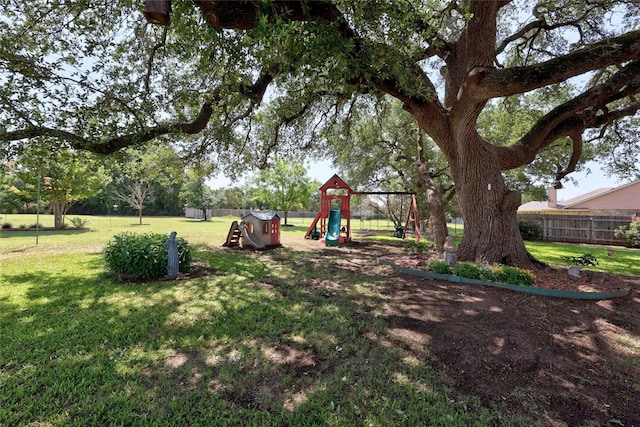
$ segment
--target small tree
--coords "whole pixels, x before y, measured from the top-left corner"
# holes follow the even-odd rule
[[[17,188],[21,186],[21,181],[16,175],[16,165],[12,161],[4,164],[0,164],[0,213],[8,213],[18,211],[23,206],[26,201],[25,197],[20,192]]]
[[[39,185],[41,199],[50,204],[54,217],[54,224],[56,228],[60,228],[64,222],[65,215],[74,202],[95,196],[101,191],[104,185],[110,181],[110,177],[105,173],[100,161],[87,152],[67,149],[49,150],[42,150],[37,147],[25,151],[18,160],[22,170],[16,174],[25,184],[24,188],[19,190],[20,194],[27,195],[33,199],[37,197]]]
[[[256,188],[254,189],[256,199],[262,202],[268,203],[274,209],[284,211],[284,224],[288,226],[288,213],[292,210],[306,205],[311,197],[312,191],[310,184],[310,180],[306,175],[306,169],[300,164],[288,164],[278,158],[272,168],[260,171],[255,179]]]
[[[220,192],[214,192],[211,188],[206,185],[206,179],[214,169],[211,165],[205,165],[198,163],[187,171],[185,179],[180,192],[180,197],[186,206],[201,210],[203,214],[203,220],[207,221],[207,210],[217,205],[221,200],[223,196]]]
[[[142,213],[145,202],[150,200],[153,196],[153,188],[152,184],[145,184],[139,180],[138,182],[132,183],[126,186],[126,191],[122,192],[116,190],[116,197],[138,211],[139,219],[139,225],[142,225]]]
[[[219,190],[220,195],[221,199],[221,207],[226,208],[241,209],[249,207],[251,201],[245,188],[239,187],[234,187],[230,188],[224,189]]]

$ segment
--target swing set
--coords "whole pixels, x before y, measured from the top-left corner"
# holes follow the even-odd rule
[[[418,213],[416,196],[416,192],[356,192],[335,173],[329,180],[319,188],[321,195],[321,208],[310,225],[305,235],[305,239],[321,239],[327,235],[328,229],[333,230],[336,225],[331,223],[330,218],[338,218],[338,221],[345,220],[345,225],[341,227],[339,222],[336,226],[341,234],[335,243],[351,241],[351,218],[350,201],[351,195],[411,195],[410,203],[408,208],[404,227],[396,227],[395,237],[406,238],[407,230],[412,230],[418,243],[420,238]],[[330,244],[327,236],[327,245]]]

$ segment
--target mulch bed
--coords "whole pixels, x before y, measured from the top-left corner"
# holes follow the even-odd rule
[[[568,274],[568,267],[555,265],[534,271],[536,279],[532,286],[540,288],[568,291],[595,292],[606,292],[629,288],[637,278],[611,274],[585,269],[582,270],[580,277],[575,277]],[[398,265],[420,271],[424,271],[429,261],[438,258],[433,254],[422,254],[418,255],[400,254],[390,254],[383,257]]]
[[[637,405],[640,390],[640,278],[587,272],[579,280],[567,275],[567,267],[556,266],[537,272],[537,286],[559,289],[606,290],[623,286],[632,290],[626,297],[603,300],[587,300],[565,299],[534,295],[490,287],[421,278],[404,274],[388,266],[375,267],[376,274],[387,278],[381,316],[387,324],[387,337],[393,345],[403,348],[421,362],[434,368],[442,381],[458,392],[478,397],[485,404],[503,411],[528,415],[548,426],[619,425],[640,427],[640,412]],[[424,257],[392,255],[399,265],[424,265]]]

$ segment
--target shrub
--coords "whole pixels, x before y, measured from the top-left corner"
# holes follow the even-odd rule
[[[498,272],[497,267],[489,266],[482,266],[481,270],[480,271],[481,276],[481,280],[496,282],[502,282],[501,277],[499,274],[499,270]]]
[[[21,229],[25,229],[28,227],[24,224],[20,224],[19,227]]]
[[[444,261],[432,260],[428,262],[427,266],[427,270],[432,271],[435,273],[440,274],[451,274],[452,270],[451,266],[447,264]]]
[[[472,279],[481,279],[482,275],[482,266],[476,263],[466,262],[467,263],[456,264],[453,268],[453,274],[458,276],[467,278]]]
[[[542,240],[542,230],[539,224],[531,222],[523,221],[519,221],[518,224],[521,236],[524,240],[533,241],[537,241]]]
[[[562,260],[572,265],[587,266],[595,266],[599,264],[599,262],[595,256],[586,252],[585,254],[578,256],[559,256]]]
[[[404,243],[403,251],[404,253],[413,254],[421,254],[425,252],[429,249],[429,245],[427,243],[423,242],[408,241]]]
[[[35,224],[31,224],[28,228],[32,228],[33,229],[37,228],[41,228],[43,227],[41,223],[33,223]]]
[[[535,280],[535,275],[531,271],[521,268],[502,265],[497,265],[492,268],[495,277],[494,281],[522,286],[531,286]]]
[[[640,219],[635,219],[628,225],[622,226],[616,229],[614,232],[615,237],[624,239],[624,246],[631,248],[640,248]]]
[[[121,233],[113,237],[104,250],[104,258],[108,270],[114,273],[131,275],[139,279],[156,279],[167,275],[167,266],[168,252],[166,245],[169,235],[154,233],[143,234]],[[179,271],[185,273],[189,271],[191,260],[191,252],[187,241],[181,238],[177,238],[178,244]]]
[[[12,224],[8,222],[5,222],[1,224],[1,228],[4,229],[8,229],[12,228]]]
[[[462,277],[472,279],[505,283],[521,286],[531,286],[535,281],[535,275],[529,270],[503,265],[488,266],[472,262],[467,262],[458,264],[451,266],[442,261],[432,260],[427,265],[427,270],[441,274],[452,274]]]
[[[70,219],[70,220],[74,227],[81,228],[88,224],[89,222],[88,220],[80,218],[81,217],[74,217]]]

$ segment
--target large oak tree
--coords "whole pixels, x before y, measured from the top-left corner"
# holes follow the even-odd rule
[[[0,92],[3,150],[10,154],[31,138],[46,136],[75,147],[105,154],[165,137],[181,144],[187,155],[216,152],[220,161],[260,165],[269,162],[269,152],[312,148],[319,127],[330,124],[332,116],[348,113],[349,100],[362,96],[390,95],[400,100],[422,130],[437,144],[449,163],[466,228],[459,252],[461,259],[531,266],[531,261],[518,232],[516,214],[521,194],[508,188],[501,172],[532,163],[538,154],[561,138],[570,138],[574,152],[565,168],[556,174],[558,182],[572,171],[590,132],[607,133],[611,125],[637,115],[640,86],[640,5],[630,0],[546,0],[356,1],[352,0],[286,1],[174,1],[170,27],[145,25],[137,5],[130,2],[81,2],[2,2],[0,53]],[[476,120],[490,100],[516,96],[582,78],[581,90],[540,117],[516,142],[507,145],[481,137]],[[252,138],[260,124],[261,103],[267,100],[281,112],[275,138]],[[284,138],[294,128],[295,142]]]

